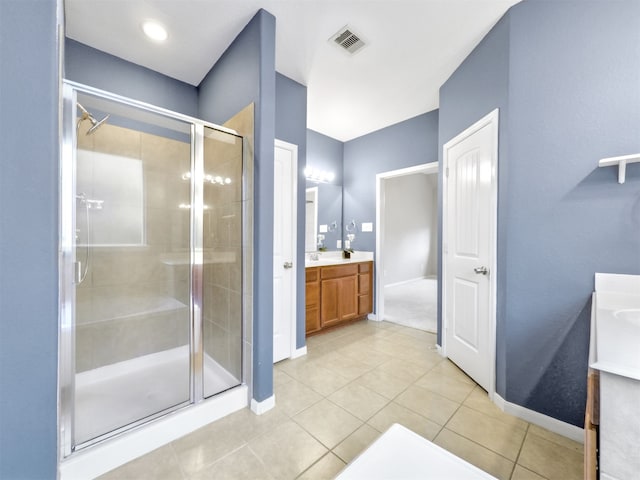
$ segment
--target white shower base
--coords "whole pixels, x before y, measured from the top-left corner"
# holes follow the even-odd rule
[[[188,365],[188,346],[184,346],[81,373],[76,376],[76,438],[92,438],[97,434],[132,422],[170,406],[182,403],[188,398],[188,376],[184,373]],[[208,392],[217,391],[222,392],[194,405],[187,405],[147,423],[78,451],[61,461],[59,465],[60,480],[76,480],[80,478],[94,478],[225,416],[248,406],[249,389],[210,357],[205,356],[204,381]]]
[[[188,345],[179,347],[121,362],[76,374],[75,421],[75,431],[76,443],[81,444],[96,437],[172,407],[189,401],[189,352]],[[241,382],[210,357],[205,355],[204,382],[206,392],[221,392],[237,385]]]

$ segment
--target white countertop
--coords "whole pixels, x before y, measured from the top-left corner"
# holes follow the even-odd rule
[[[373,261],[373,252],[359,251],[352,252],[350,259],[344,259],[342,256],[342,250],[336,251],[317,252],[318,260],[311,260],[311,253],[305,253],[305,268],[324,266],[337,265],[362,262]]]
[[[640,381],[640,312],[640,275],[627,275],[601,274],[597,273],[596,278],[596,289],[592,305],[592,314],[590,356],[590,367],[596,369],[634,379]]]
[[[382,480],[397,479],[408,480],[439,479],[496,480],[494,477],[410,430],[398,424],[394,424],[359,456],[345,467],[335,480]]]

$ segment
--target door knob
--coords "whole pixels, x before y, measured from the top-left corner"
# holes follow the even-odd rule
[[[286,269],[291,269],[293,266],[292,262],[284,262],[283,267]]]
[[[482,267],[478,267],[474,268],[474,272],[477,274],[487,275],[489,271],[488,270],[485,266],[480,266]]]

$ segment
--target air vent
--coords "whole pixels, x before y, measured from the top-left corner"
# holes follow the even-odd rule
[[[329,39],[343,49],[353,55],[367,45],[366,44],[361,35],[355,33],[351,27],[345,26]]]

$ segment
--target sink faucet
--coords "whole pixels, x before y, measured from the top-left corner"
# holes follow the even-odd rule
[[[313,261],[317,261],[319,258],[318,253],[316,252],[310,252],[309,255],[309,259]]]

